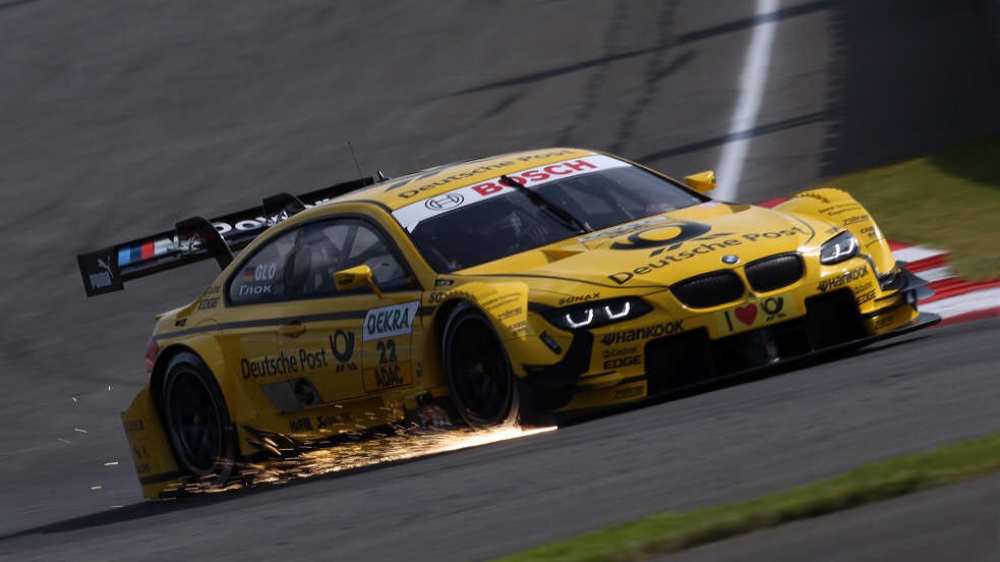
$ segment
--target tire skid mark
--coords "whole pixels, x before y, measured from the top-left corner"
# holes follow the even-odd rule
[[[756,126],[752,129],[703,140],[645,154],[634,158],[637,162],[650,163],[667,158],[717,147],[736,141],[753,138],[759,136],[812,124],[819,122],[827,121],[832,115],[825,111],[820,111],[794,117],[780,121]]]
[[[753,28],[758,22],[758,17],[750,17],[683,34],[677,37],[677,44],[693,43],[726,34],[738,32]],[[808,3],[782,8],[773,12],[773,19],[777,21],[811,14],[829,9],[833,3],[829,0],[817,0]]]
[[[608,77],[608,67],[603,66],[598,68],[590,77],[584,89],[584,102],[565,126],[556,137],[555,145],[568,145],[572,143],[573,136],[579,124],[587,121],[596,110],[599,104],[602,88]],[[618,0],[612,9],[612,14],[604,36],[602,51],[602,58],[612,57],[618,50],[618,45],[629,14],[629,3],[625,0]]]
[[[614,54],[601,56],[583,61],[545,70],[530,73],[515,77],[492,82],[484,85],[469,88],[455,92],[451,96],[459,96],[487,91],[502,88],[529,84],[601,66],[620,61],[642,56],[654,51],[656,48],[640,48]]]
[[[512,94],[503,98],[486,111],[481,118],[483,120],[491,118],[501,114],[507,110],[519,101],[523,97],[522,94]]]
[[[692,61],[695,57],[695,51],[687,51],[676,56],[668,63],[664,63],[666,55],[676,43],[676,38],[672,32],[675,26],[675,17],[679,4],[679,0],[672,0],[662,3],[657,19],[657,41],[655,49],[647,61],[640,92],[621,120],[614,140],[611,145],[610,152],[623,152],[635,134],[635,126],[643,112],[658,94],[660,82],[665,78],[675,73]]]
[[[846,60],[847,42],[842,13],[838,10],[829,10],[827,18],[827,29],[830,40],[829,61],[827,68],[827,83],[824,94],[825,112],[828,116],[824,132],[818,165],[818,179],[825,179],[838,174],[837,166],[833,157],[840,148],[844,120],[846,115],[845,101]]]
[[[0,10],[4,9],[17,7],[23,5],[37,2],[39,0],[11,0],[7,2],[0,2]]]

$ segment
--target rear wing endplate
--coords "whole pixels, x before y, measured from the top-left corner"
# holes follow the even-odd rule
[[[281,193],[264,199],[261,207],[250,208],[213,219],[194,217],[176,223],[174,229],[79,255],[77,259],[87,297],[123,290],[125,282],[166,270],[213,258],[224,268],[233,260],[233,251],[239,251],[270,227],[304,210],[339,196],[384,180],[385,176],[380,171],[377,177],[368,177],[342,183],[296,196],[286,193]]]

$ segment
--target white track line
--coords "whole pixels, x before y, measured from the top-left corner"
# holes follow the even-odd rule
[[[945,251],[919,246],[913,246],[905,248],[892,251],[892,253],[896,260],[911,263],[924,259],[941,255],[946,253]]]
[[[918,305],[921,311],[936,313],[945,318],[971,312],[988,309],[1000,306],[1000,288],[981,290]]]
[[[954,278],[955,274],[950,268],[945,266],[946,267],[940,267],[924,270],[916,273],[916,275],[929,283]]]
[[[780,0],[757,0],[755,16],[759,23],[755,25],[740,79],[740,94],[730,124],[728,136],[736,138],[724,145],[716,175],[718,184],[713,196],[719,199],[729,201],[737,199],[737,189],[750,143],[749,132],[756,126],[765,86],[772,45],[778,24],[772,15],[778,8]]]

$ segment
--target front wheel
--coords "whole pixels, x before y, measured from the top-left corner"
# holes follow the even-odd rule
[[[444,364],[453,402],[459,413],[472,428],[484,428],[512,423],[517,419],[519,407],[517,390],[506,351],[494,327],[484,314],[469,303],[463,303],[458,305],[445,325],[443,341],[443,354]]]
[[[168,364],[162,387],[162,412],[165,430],[180,468],[210,485],[221,485],[226,483],[232,471],[236,450],[236,439],[224,398],[214,378],[200,359],[192,353],[184,352],[173,357]]]

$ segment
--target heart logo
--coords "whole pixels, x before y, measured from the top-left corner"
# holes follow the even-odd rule
[[[745,306],[735,308],[735,315],[740,321],[748,326],[752,325],[758,314],[757,305],[752,303]]]

